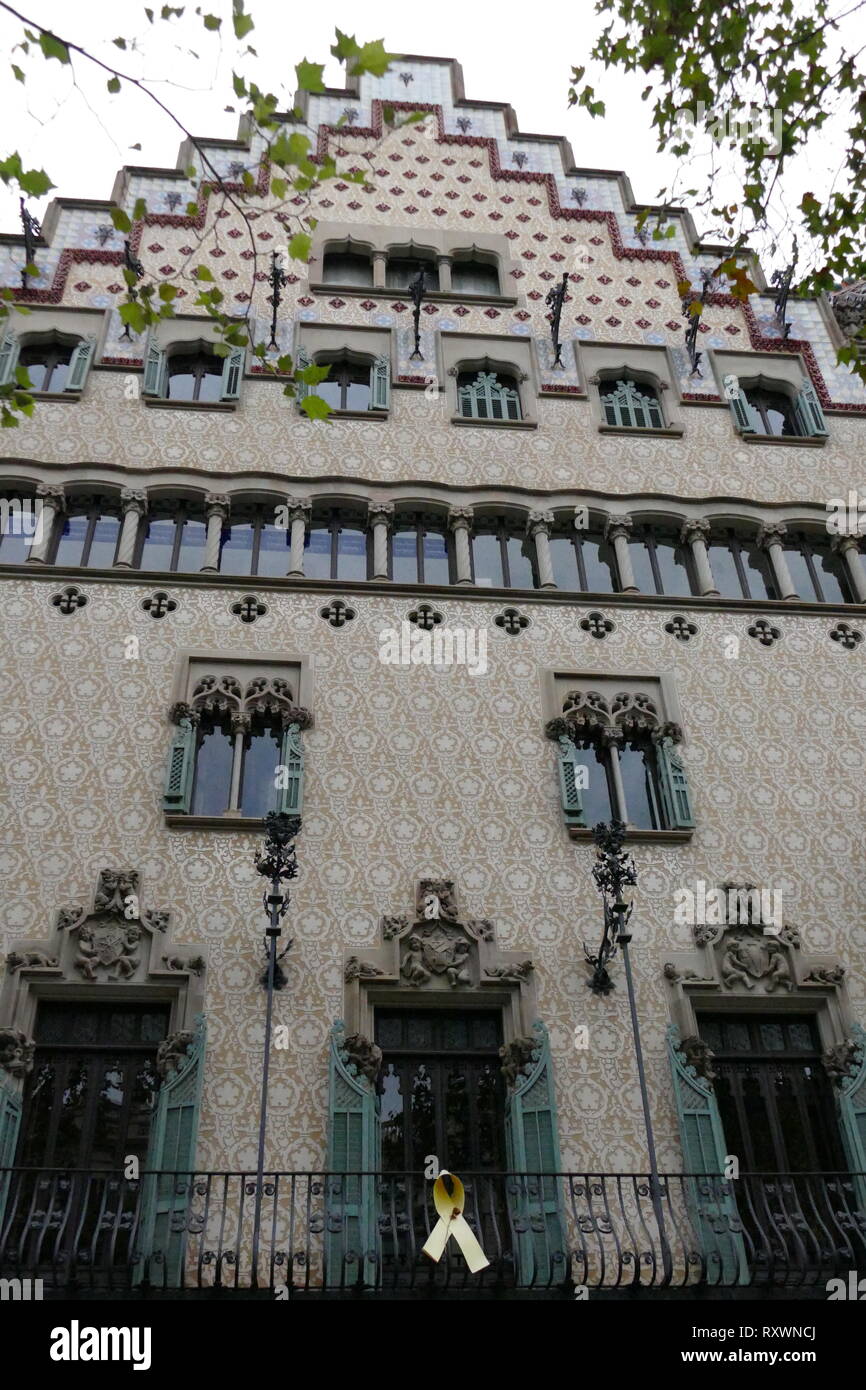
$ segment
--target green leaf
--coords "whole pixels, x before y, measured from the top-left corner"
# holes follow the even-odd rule
[[[337,27],[335,31],[337,42],[330,49],[331,54],[340,61],[345,61],[352,58],[360,52],[359,48],[355,38],[345,35]]]
[[[189,201],[186,206],[186,216],[195,217],[199,214],[199,204],[195,201]]]
[[[120,79],[116,76],[114,76],[107,81],[107,90],[112,94],[120,93],[121,87]]]
[[[127,44],[125,38],[119,37],[113,40],[114,45],[122,50],[126,50]]]
[[[46,173],[42,170],[31,170],[22,173],[17,180],[22,191],[34,197],[39,197],[55,186]]]
[[[395,60],[399,55],[387,53],[384,49],[383,40],[379,39],[363,45],[358,52],[355,60],[348,69],[350,75],[356,76],[367,73],[380,78],[386,73],[391,62]]]
[[[300,232],[292,236],[288,244],[288,253],[291,259],[306,262],[309,256],[311,247],[311,237],[306,232]]]
[[[274,197],[281,200],[286,197],[288,189],[288,184],[286,180],[277,178],[271,179],[271,191]]]
[[[214,282],[214,276],[208,267],[204,265],[199,265],[192,272],[195,277],[200,281]]]
[[[120,208],[114,207],[110,209],[110,216],[113,224],[116,230],[127,233],[131,231],[132,225],[130,219],[124,210]]]
[[[314,386],[325,380],[329,377],[330,369],[330,365],[324,365],[310,364],[295,374],[297,380],[301,380],[308,385]]]
[[[217,31],[220,29],[222,21],[220,17],[208,14],[203,16],[203,21],[205,29],[211,31]]]
[[[25,389],[32,387],[32,382],[29,376],[26,366],[17,366],[15,370],[15,378],[19,386]]]
[[[235,94],[238,98],[244,98],[247,94],[247,87],[245,81],[240,75],[233,73],[233,87]]]
[[[12,70],[15,77],[19,82],[24,83],[25,81],[25,75],[21,68],[14,64],[12,64]]]
[[[184,12],[183,7],[177,8],[166,5],[163,5],[161,12],[161,16],[162,20],[168,20],[173,16],[180,18]]]
[[[141,333],[145,330],[147,323],[145,312],[141,305],[134,301],[126,301],[120,305],[118,309],[119,315],[124,325],[128,325],[134,332]]]
[[[308,394],[301,402],[301,410],[311,419],[315,420],[328,418],[332,412],[331,407],[323,400],[318,396],[314,394]]]
[[[135,203],[132,215],[133,221],[138,221],[143,220],[147,213],[147,204],[145,198],[138,198]]]
[[[233,22],[235,35],[238,40],[243,39],[247,34],[253,30],[255,26],[252,17],[244,13],[243,4],[243,0],[233,0]]]
[[[299,89],[315,93],[325,92],[325,85],[323,79],[324,65],[312,63],[305,59],[301,63],[297,64],[295,70]]]
[[[153,24],[154,20],[154,11],[149,8],[145,8],[145,13],[150,23]]]
[[[55,58],[63,64],[68,64],[70,60],[68,48],[63,42],[50,33],[44,30],[39,33],[39,44],[46,59]]]
[[[169,303],[176,298],[178,291],[178,287],[166,282],[162,282],[158,287],[159,298],[164,302]]]

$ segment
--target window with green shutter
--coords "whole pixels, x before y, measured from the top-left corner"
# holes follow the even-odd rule
[[[325,1186],[324,1281],[328,1288],[375,1284],[378,1259],[378,1234],[375,1174],[381,1170],[378,1107],[374,1086],[350,1061],[345,1046],[345,1025],[339,1020],[332,1027],[329,1060],[329,1103]]]
[[[505,1123],[508,1169],[514,1180],[509,1185],[512,1224],[516,1237],[516,1262],[518,1283],[522,1286],[544,1287],[565,1280],[567,1270],[567,1251],[561,1178],[562,1166],[559,1145],[557,1108],[548,1033],[543,1023],[536,1021],[532,1027],[531,1059],[518,1074],[506,1103]]]
[[[657,429],[664,428],[665,423],[659,399],[652,387],[638,384],[630,379],[619,379],[615,382],[604,383],[600,389],[600,397],[605,423],[609,425],[630,428]]]

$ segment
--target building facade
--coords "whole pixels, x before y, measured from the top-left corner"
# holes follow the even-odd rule
[[[35,416],[3,434],[4,883],[0,1039],[0,1262],[8,1275],[51,1276],[53,1289],[224,1286],[286,1293],[429,1288],[570,1295],[573,1288],[815,1285],[863,1259],[866,1201],[866,936],[854,867],[863,814],[866,575],[859,537],[866,393],[834,357],[843,336],[829,303],[779,297],[752,266],[759,292],[743,305],[709,275],[719,258],[682,212],[672,241],[651,241],[624,174],[579,166],[564,139],[520,133],[511,106],[466,99],[456,63],[412,56],[354,89],[309,96],[304,114],[324,154],[368,178],[315,187],[310,264],[288,263],[271,351],[331,369],[316,391],[333,413],[311,421],[247,350],[215,356],[213,326],[189,293],[150,335],[123,332],[124,245],[103,203],[54,200],[0,355],[3,382],[25,364],[38,395]],[[111,203],[149,206],[129,240],[150,281],[204,263],[256,342],[271,335],[271,252],[285,248],[291,207],[253,199],[245,223],[230,198],[245,168],[260,176],[262,146],[241,136],[182,149],[177,169],[124,168]],[[592,827],[622,819],[637,870],[630,956],[661,1179],[652,1181],[621,951],[610,961],[611,992],[587,988],[603,927]],[[264,1187],[256,1181],[264,1027],[262,882],[253,863],[269,810],[302,817],[273,1018]],[[430,1178],[442,1168],[466,1181],[466,1212],[490,1265],[473,1276],[453,1243],[435,1266],[420,1251],[436,1219]],[[0,237],[3,285],[20,285],[23,241]],[[687,345],[682,281],[705,300],[696,340]]]

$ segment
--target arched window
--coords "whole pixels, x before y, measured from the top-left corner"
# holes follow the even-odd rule
[[[98,497],[70,499],[66,513],[61,519],[62,524],[56,541],[53,562],[58,565],[107,568],[113,565],[121,528],[118,505],[110,499]]]
[[[392,577],[395,582],[438,584],[451,583],[450,557],[446,524],[443,518],[435,515],[403,512],[395,516],[392,535]]]
[[[741,433],[793,438],[826,437],[828,433],[824,414],[812,382],[807,382],[797,391],[786,383],[761,380],[749,384],[738,381],[735,394],[730,397],[730,406],[736,427]]]
[[[577,528],[567,523],[556,528],[551,535],[549,543],[555,583],[559,589],[584,592],[611,593],[619,591],[614,549],[606,540],[600,527]]]
[[[499,587],[534,588],[538,587],[534,544],[519,523],[500,517],[481,518],[476,519],[471,543],[472,575],[474,583],[480,587]]]
[[[792,399],[786,393],[760,388],[749,388],[745,393],[747,401],[759,419],[758,432],[773,435],[797,436],[802,433]]]
[[[304,575],[309,578],[366,580],[369,576],[369,542],[366,521],[350,508],[317,508],[313,508],[312,521],[305,538]]]
[[[658,395],[653,387],[627,379],[620,378],[615,381],[603,381],[599,389],[604,420],[607,425],[629,428],[658,429],[664,428],[665,423]]]
[[[466,371],[458,373],[457,384],[458,412],[465,417],[488,420],[520,420],[522,416],[520,396],[515,378],[507,374],[488,371],[473,372]]]
[[[723,598],[768,598],[775,599],[779,597],[769,557],[757,544],[756,540],[731,527],[713,526],[707,545],[708,558],[715,586]]]
[[[689,596],[698,592],[690,548],[680,543],[675,531],[651,524],[635,526],[629,537],[629,550],[635,582],[641,592]]]
[[[200,401],[217,401],[221,399],[222,393],[223,361],[212,353],[200,350],[191,352],[179,349],[169,355],[167,375],[167,398],[173,400]]]
[[[144,396],[203,405],[234,401],[239,398],[245,362],[245,348],[233,346],[226,357],[219,356],[208,341],[199,341],[174,343],[163,349],[154,341],[149,342],[145,351],[143,392]]]
[[[152,503],[139,540],[139,567],[144,570],[198,572],[204,564],[207,525],[202,504],[192,501],[173,499],[161,499]]]
[[[417,277],[420,270],[424,271],[424,285],[426,291],[437,291],[439,287],[439,274],[436,260],[428,253],[415,254],[410,251],[399,248],[388,255],[386,270],[386,287],[404,292]]]
[[[283,576],[288,572],[290,555],[290,529],[284,526],[277,526],[275,521],[276,505],[256,504],[245,506],[233,504],[230,524],[222,530],[219,570],[224,574],[247,575],[257,574]]]
[[[313,364],[313,359],[306,347],[298,347],[296,354],[296,399],[299,404],[311,393],[325,401],[336,413],[385,412],[390,408],[390,358],[385,355],[373,356],[346,351],[335,353],[322,352],[315,355],[315,366],[330,368],[328,377],[312,386],[300,379],[300,371]]]
[[[323,256],[322,275],[323,283],[354,287],[365,287],[373,285],[373,273],[372,260],[369,252],[348,241],[340,246],[329,247]]]
[[[57,395],[82,391],[94,353],[96,338],[85,339],[56,332],[19,336],[11,329],[0,340],[0,386],[16,381],[16,369],[21,368],[27,370],[30,391]]]
[[[452,263],[452,291],[456,295],[500,296],[500,285],[498,269],[494,260],[488,261],[477,255],[463,256],[457,254]]]
[[[789,532],[783,546],[789,571],[796,590],[801,598],[832,603],[849,603],[854,601],[842,557],[832,550],[829,538],[802,532]]]

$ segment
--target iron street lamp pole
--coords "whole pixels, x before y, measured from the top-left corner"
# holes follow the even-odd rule
[[[267,995],[263,1066],[262,1077],[252,1252],[251,1285],[257,1288],[264,1173],[268,1091],[274,990],[284,988],[287,981],[279,963],[293,944],[290,939],[278,958],[277,942],[281,932],[281,920],[287,913],[290,903],[290,893],[281,886],[297,876],[296,849],[294,841],[301,828],[301,819],[282,813],[270,812],[264,822],[267,828],[264,849],[253,857],[256,870],[269,880],[269,889],[263,892],[263,906],[270,922],[266,930],[267,969],[262,979]]]

